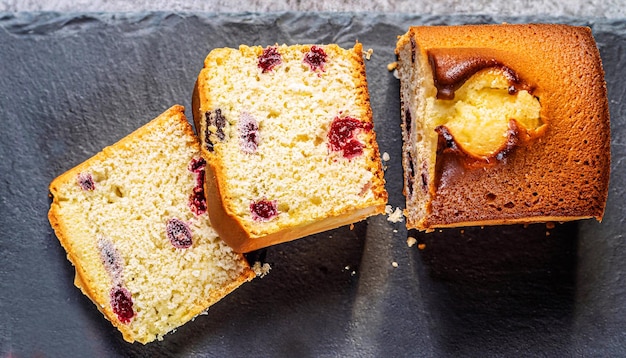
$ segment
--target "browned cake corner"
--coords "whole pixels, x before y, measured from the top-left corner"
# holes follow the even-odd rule
[[[206,311],[209,307],[242,284],[255,276],[244,257],[233,252],[217,235],[209,225],[202,185],[205,163],[201,156],[198,142],[181,106],[173,106],[158,117],[111,146],[53,180],[49,188],[53,199],[49,213],[49,221],[76,270],[75,284],[122,334],[126,341],[146,343],[162,338],[167,333]]]
[[[610,124],[605,80],[599,52],[589,28],[564,25],[536,24],[504,25],[414,26],[397,41],[398,68],[401,84],[402,125],[407,227],[428,231],[442,227],[576,220],[586,218],[602,219],[607,197],[610,166]]]
[[[353,49],[343,49],[336,45],[280,45],[214,49],[205,59],[204,68],[199,74],[193,97],[194,122],[202,144],[203,154],[207,160],[207,179],[208,209],[211,222],[222,238],[237,251],[244,252],[298,238],[362,220],[372,215],[383,213],[387,199],[379,151],[374,131],[361,44],[357,43]]]

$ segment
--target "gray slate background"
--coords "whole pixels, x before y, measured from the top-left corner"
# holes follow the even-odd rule
[[[264,356],[279,357],[478,356],[626,356],[626,273],[624,269],[626,214],[625,200],[626,130],[625,75],[626,22],[619,6],[601,16],[561,17],[451,16],[412,15],[428,9],[415,2],[408,14],[342,13],[227,14],[199,13],[139,13],[63,14],[67,11],[140,11],[139,7],[112,2],[78,5],[21,1],[10,9],[61,11],[56,13],[0,15],[0,246],[0,357],[159,357]],[[408,248],[403,223],[391,224],[382,215],[356,225],[354,230],[344,227],[266,250],[264,260],[272,264],[272,273],[263,279],[252,281],[211,308],[210,313],[184,326],[164,340],[147,346],[126,344],[117,332],[72,284],[73,270],[47,222],[47,186],[52,178],[157,115],[166,105],[181,101],[186,105],[202,59],[211,48],[245,43],[304,42],[337,42],[346,47],[357,38],[375,51],[366,65],[381,148],[392,156],[386,176],[390,186],[390,202],[394,207],[403,205],[400,187],[399,97],[397,81],[385,68],[394,59],[392,41],[411,24],[498,22],[550,21],[592,26],[607,72],[613,134],[612,182],[604,222],[584,221],[556,226],[547,237],[545,225],[476,228],[423,235],[414,233],[426,249]],[[240,4],[233,11],[262,11]],[[594,4],[581,4],[575,11],[592,8]],[[364,4],[359,10],[372,9],[376,4]],[[219,11],[209,7],[196,10]]]

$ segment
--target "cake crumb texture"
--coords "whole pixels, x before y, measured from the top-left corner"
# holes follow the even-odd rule
[[[222,241],[211,227],[206,214],[198,210],[198,162],[202,162],[198,143],[191,126],[186,120],[183,106],[174,106],[161,115],[123,139],[58,177],[49,185],[53,200],[49,213],[49,220],[76,271],[75,284],[95,303],[98,308],[121,332],[126,341],[146,343],[162,339],[164,335],[205,311],[214,303],[243,283],[252,279],[254,274],[243,257],[235,253]]]

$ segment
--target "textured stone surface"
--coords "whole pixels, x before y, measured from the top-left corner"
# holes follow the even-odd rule
[[[243,2],[220,0],[205,1],[201,0],[139,0],[135,1],[117,0],[1,0],[0,11],[195,11],[218,12],[239,12],[246,11],[257,12],[280,11],[355,11],[388,12],[436,15],[465,14],[503,15],[509,16],[542,15],[558,16],[623,18],[626,14],[626,0],[551,0],[529,1],[477,0],[472,1],[460,0],[379,0],[375,1],[361,0],[346,1],[334,0],[305,1],[295,0],[276,0],[268,1],[256,0]]]
[[[432,16],[362,13],[293,13],[224,15],[162,12],[158,13],[57,14],[53,13],[0,14],[0,114],[0,229],[0,355],[7,356],[93,357],[138,356],[154,357],[327,356],[626,356],[626,272],[624,267],[626,215],[626,104],[625,21],[590,18],[548,17]],[[381,151],[390,154],[386,174],[391,206],[402,207],[400,149],[399,83],[385,67],[395,59],[393,52],[396,37],[413,24],[492,23],[503,22],[557,22],[591,26],[598,42],[607,77],[612,123],[612,177],[605,222],[586,221],[557,225],[552,230],[540,225],[443,230],[429,235],[411,232],[379,215],[364,222],[270,248],[254,254],[272,265],[271,273],[244,286],[174,333],[147,346],[128,344],[73,284],[73,270],[47,221],[49,182],[56,176],[139,127],[176,102],[187,106],[188,115],[194,81],[208,52],[214,47],[250,44],[333,42],[350,47],[357,39],[375,52],[366,64],[375,123]],[[409,234],[426,247],[422,250],[405,244]]]

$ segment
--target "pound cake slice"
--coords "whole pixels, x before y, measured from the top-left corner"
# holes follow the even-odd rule
[[[548,24],[498,25],[423,26],[412,27],[398,39],[396,50],[401,88],[405,209],[407,227],[426,231],[446,227],[573,220],[587,218],[602,219],[607,198],[610,166],[610,124],[605,80],[599,52],[589,28]]]
[[[119,329],[126,341],[147,343],[157,339],[204,312],[214,303],[254,276],[246,260],[223,242],[209,225],[203,187],[205,162],[200,153],[199,144],[181,106],[174,106],[161,115],[123,139],[55,179],[49,186],[53,199],[49,213],[49,220],[76,271],[75,283],[95,304],[108,320]]]
[[[349,224],[383,212],[387,199],[379,151],[374,131],[361,44],[357,43],[352,49],[343,49],[336,45],[307,45],[225,48],[214,49],[206,58],[196,84],[193,99],[194,120],[207,164],[206,190],[208,197],[208,211],[212,225],[223,239],[238,252],[246,252]]]

